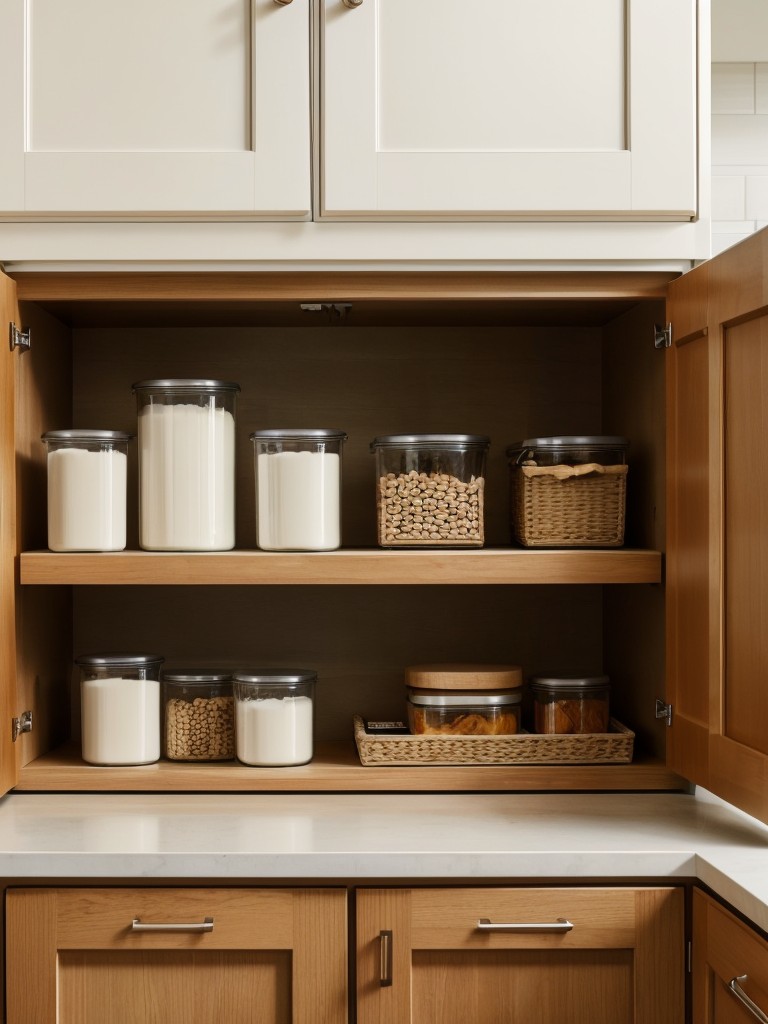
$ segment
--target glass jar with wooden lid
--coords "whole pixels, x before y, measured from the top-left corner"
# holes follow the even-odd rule
[[[427,664],[406,668],[407,705],[409,727],[412,734],[455,735],[506,735],[518,733],[520,726],[522,671],[518,665],[455,664]]]

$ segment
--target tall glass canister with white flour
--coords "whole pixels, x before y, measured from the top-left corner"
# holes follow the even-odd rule
[[[229,550],[235,546],[235,407],[239,384],[203,379],[161,379],[143,381],[133,385],[138,405],[139,479],[139,544],[144,550],[171,551],[206,551]]]
[[[82,759],[93,765],[138,765],[156,762],[160,756],[160,668],[164,659],[159,655],[125,654],[88,654],[77,658],[75,664],[80,668],[81,699]]]
[[[308,763],[313,757],[313,723],[314,689],[317,677],[315,671],[302,669],[261,669],[233,674],[236,753],[238,759],[245,764],[255,766],[288,766]]]
[[[257,546],[265,550],[333,550],[341,545],[341,466],[342,446],[347,436],[344,431],[331,429],[269,429],[256,431],[249,436],[254,443],[257,520]]]

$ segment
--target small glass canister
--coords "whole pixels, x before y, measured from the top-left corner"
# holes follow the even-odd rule
[[[257,521],[256,527],[258,547],[265,550],[333,550],[341,545],[341,466],[342,446],[347,437],[343,431],[330,429],[272,429],[256,431],[249,436],[254,443]]]
[[[408,723],[412,734],[435,735],[508,735],[517,733],[520,729],[522,671],[519,666],[462,664],[429,664],[409,667],[406,672]]]
[[[48,546],[51,551],[120,551],[126,547],[127,448],[132,435],[123,431],[79,429],[47,431],[41,438],[47,447]]]
[[[536,733],[551,734],[584,734],[607,733],[609,726],[609,700],[610,682],[608,676],[584,676],[560,677],[538,676],[529,681],[534,703],[534,725]]]
[[[137,765],[153,763],[160,758],[160,668],[164,659],[157,655],[117,654],[82,655],[74,662],[80,669],[81,693],[82,757],[87,762],[96,765]]]
[[[313,752],[313,724],[314,690],[317,677],[315,671],[300,669],[266,669],[234,674],[236,749],[238,759],[243,763],[254,766],[284,766],[305,764],[312,760]]]
[[[192,551],[231,550],[235,543],[235,407],[239,384],[203,379],[159,379],[139,382],[133,385],[138,405],[139,471],[139,544],[145,550]]]
[[[235,755],[234,730],[234,706],[231,674],[222,673],[162,672],[162,724],[163,756],[169,760],[186,761],[220,761],[233,759]]]
[[[485,463],[490,441],[487,436],[464,434],[379,435],[370,444],[376,458],[378,541],[384,547],[411,546],[482,546],[484,542],[484,505]]]

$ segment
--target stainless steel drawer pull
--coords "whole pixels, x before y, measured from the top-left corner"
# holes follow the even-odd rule
[[[477,930],[489,932],[528,933],[563,933],[572,930],[574,926],[570,921],[559,917],[555,922],[547,923],[494,923],[487,919],[480,919],[477,924]]]
[[[197,933],[212,932],[214,925],[214,921],[212,917],[205,917],[202,922],[180,923],[142,923],[139,918],[133,919],[131,926],[131,931],[138,932],[192,932]]]
[[[385,987],[392,986],[393,982],[392,977],[392,946],[393,934],[392,930],[381,930],[380,935],[380,983],[381,987]]]
[[[768,1016],[760,1008],[742,989],[740,983],[745,982],[748,978],[747,974],[735,977],[729,982],[727,987],[732,993],[753,1015],[756,1019],[764,1024],[768,1024]]]

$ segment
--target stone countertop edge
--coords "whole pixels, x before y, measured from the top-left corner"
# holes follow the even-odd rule
[[[348,883],[405,880],[424,883],[523,882],[528,879],[578,885],[581,880],[615,882],[631,878],[645,883],[697,879],[768,933],[768,827],[699,788],[695,793],[473,794],[8,794],[0,800],[0,879],[34,884],[34,879],[126,880],[126,884],[163,878],[204,882],[289,883],[293,880]]]

